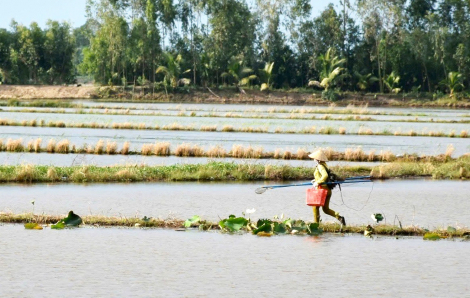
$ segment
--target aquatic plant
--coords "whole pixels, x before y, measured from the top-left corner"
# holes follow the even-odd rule
[[[51,225],[51,229],[63,229],[67,227],[78,227],[83,221],[81,217],[73,212],[74,211],[69,211],[68,215],[67,217],[60,220],[55,224],[53,225]]]

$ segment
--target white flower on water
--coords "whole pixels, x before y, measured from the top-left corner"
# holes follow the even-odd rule
[[[255,212],[257,210],[253,208],[254,209],[248,209],[246,210],[246,214],[251,214]]]

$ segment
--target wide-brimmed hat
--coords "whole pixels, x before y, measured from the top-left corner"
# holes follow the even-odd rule
[[[328,161],[327,157],[321,149],[318,150],[314,152],[309,155],[308,156],[313,159],[315,159],[321,161]]]

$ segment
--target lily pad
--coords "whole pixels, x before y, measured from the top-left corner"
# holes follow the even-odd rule
[[[51,225],[51,229],[64,229],[65,227],[65,223],[62,221],[60,221],[54,225]]]
[[[448,225],[447,231],[450,233],[456,233],[457,232],[456,228],[449,226]]]
[[[24,225],[25,229],[36,230],[43,230],[43,227],[37,223],[27,223],[25,224]]]
[[[319,224],[317,223],[312,223],[307,226],[307,231],[309,235],[319,235],[323,233],[323,230],[319,228]]]
[[[73,211],[70,211],[68,214],[68,216],[62,220],[65,225],[68,226],[79,226],[83,222],[81,217],[76,214],[73,213]]]
[[[384,219],[383,215],[379,213],[375,214],[372,214],[371,217],[375,222],[376,220],[376,223],[378,223]]]
[[[188,228],[192,226],[192,225],[197,223],[200,222],[201,218],[197,215],[194,216],[186,220],[184,223],[185,228]]]
[[[241,230],[243,227],[247,225],[249,221],[246,219],[242,217],[236,218],[237,217],[231,215],[228,219],[220,220],[219,225],[221,229],[226,231],[233,232]]]
[[[425,240],[426,240],[434,241],[439,240],[443,238],[439,235],[435,233],[426,233],[423,238]]]
[[[279,223],[275,222],[273,228],[273,232],[277,234],[283,234],[287,232],[287,228],[285,224],[283,223]]]
[[[265,223],[263,224],[259,227],[257,229],[253,230],[253,234],[257,235],[257,234],[261,232],[270,233],[272,232],[272,225],[268,223]]]

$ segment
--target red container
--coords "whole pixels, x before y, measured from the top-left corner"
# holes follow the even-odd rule
[[[320,189],[310,188],[311,189],[307,189],[307,193],[306,204],[309,206],[324,206],[327,194],[328,191],[324,189]]]

